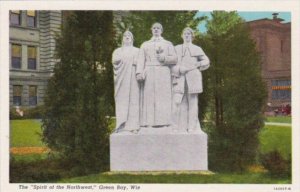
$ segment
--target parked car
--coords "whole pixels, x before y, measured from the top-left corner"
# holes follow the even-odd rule
[[[286,104],[288,105],[283,105],[283,106],[278,108],[274,110],[275,116],[280,115],[291,115],[291,108],[290,104]]]

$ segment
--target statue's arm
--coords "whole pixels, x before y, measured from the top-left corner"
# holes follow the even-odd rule
[[[176,65],[177,61],[177,56],[174,46],[170,43],[168,46],[168,52],[166,56],[165,57],[164,64],[169,65]]]
[[[133,66],[137,66],[138,58],[139,54],[139,50],[137,47],[135,50],[133,61]]]
[[[173,77],[180,77],[180,59],[178,57],[181,57],[179,56],[180,50],[178,46],[176,46],[175,49],[175,53],[177,57],[177,61],[176,61],[175,65],[172,65],[171,68],[171,73]]]
[[[136,63],[136,76],[138,81],[142,81],[144,79],[143,75],[144,77],[145,61],[146,55],[144,45],[144,43],[139,50]]]
[[[190,71],[195,69],[197,68],[201,71],[208,69],[210,65],[210,61],[209,59],[204,52],[201,47],[197,47],[197,54],[195,55],[196,57],[196,62],[192,65],[191,66],[188,70]]]
[[[206,54],[201,55],[201,58],[197,59],[200,61],[197,61],[197,65],[200,71],[202,71],[208,69],[210,65],[210,61],[208,57],[207,58]]]
[[[112,57],[112,61],[113,65],[118,65],[121,61],[122,60],[121,53],[119,49],[116,49],[113,53]]]

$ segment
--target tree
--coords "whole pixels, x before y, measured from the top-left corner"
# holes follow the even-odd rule
[[[112,11],[75,11],[70,13],[62,29],[62,34],[58,37],[56,50],[59,61],[54,68],[54,75],[49,79],[45,100],[45,114],[43,118],[43,139],[51,149],[57,151],[74,164],[74,167],[81,172],[96,171],[104,165],[108,165],[109,156],[108,151],[109,137],[108,121],[105,116],[110,112],[107,103],[113,99],[112,92],[113,82],[111,68],[111,55],[115,44],[114,40],[113,15]]]
[[[208,118],[211,123],[206,128],[209,134],[209,160],[210,168],[214,170],[237,171],[242,171],[256,160],[258,147],[258,135],[259,131],[263,125],[262,109],[264,105],[266,97],[266,89],[261,77],[260,61],[260,57],[255,48],[255,44],[250,37],[248,28],[244,21],[240,18],[236,12],[214,11],[212,14],[212,18],[207,24],[207,35],[203,36],[197,40],[205,51],[210,59],[211,63],[210,69],[204,74],[205,92],[201,97],[199,104],[202,109],[206,107],[205,112],[210,115]]]

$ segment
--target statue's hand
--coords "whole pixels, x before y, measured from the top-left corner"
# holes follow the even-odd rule
[[[157,57],[158,61],[163,63],[165,60],[165,56],[160,54],[157,54]]]
[[[181,74],[185,74],[189,71],[187,67],[183,66],[180,66],[179,70]]]
[[[119,65],[121,63],[121,59],[115,59],[113,62],[114,65]]]
[[[143,81],[143,78],[142,73],[141,75],[140,73],[136,75],[137,82],[138,80],[139,82]]]

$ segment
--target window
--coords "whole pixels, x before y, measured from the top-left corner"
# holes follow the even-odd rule
[[[22,96],[21,97],[22,93],[22,86],[20,85],[14,85],[13,88],[13,105],[18,106],[22,105],[21,104],[21,100]]]
[[[36,47],[28,46],[27,52],[28,54],[28,69],[36,70]]]
[[[21,67],[21,45],[12,44],[12,59],[11,57],[12,63],[12,68],[15,68],[20,69]]]
[[[33,106],[37,105],[37,86],[29,86],[29,105]]]
[[[272,99],[274,99],[291,100],[291,80],[272,80]]]
[[[27,26],[30,27],[36,27],[36,11],[32,10],[27,10]]]
[[[16,10],[12,10],[11,12],[10,10],[10,24],[13,25],[21,25],[21,11]]]

